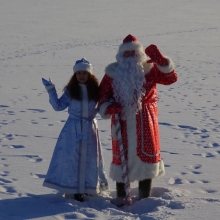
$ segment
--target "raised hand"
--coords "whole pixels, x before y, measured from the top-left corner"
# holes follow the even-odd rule
[[[56,87],[55,86],[54,84],[53,84],[51,79],[49,77],[49,80],[47,80],[43,78],[42,77],[42,82],[48,92]]]
[[[150,57],[150,60],[146,62],[150,63],[154,62],[161,66],[165,66],[168,65],[168,61],[167,58],[164,57],[161,53],[157,47],[158,46],[151,44],[153,45],[148,46],[145,50],[146,55]]]
[[[44,86],[48,86],[52,85],[52,82],[50,78],[48,79],[50,80],[47,80],[43,78],[42,79],[42,84],[43,82]]]

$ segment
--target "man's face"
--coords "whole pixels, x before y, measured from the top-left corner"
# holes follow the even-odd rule
[[[134,57],[135,55],[135,50],[126,50],[128,51],[124,51],[123,56],[123,57],[127,58],[130,57]]]

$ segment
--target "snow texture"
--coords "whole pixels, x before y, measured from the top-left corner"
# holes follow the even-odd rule
[[[90,1],[28,0],[1,0],[0,13],[0,140],[0,219],[14,220],[27,219],[60,219],[137,220],[178,220],[182,219],[197,220],[214,220],[220,217],[220,177],[219,173],[220,161],[220,96],[220,25],[220,0],[183,0],[149,1],[119,0],[115,1],[99,0]],[[72,69],[75,61],[84,57],[93,65],[95,74],[100,81],[104,74],[104,69],[109,63],[114,62],[118,47],[129,33],[136,36],[145,48],[151,44],[156,44],[163,54],[173,59],[179,77],[178,82],[170,86],[158,86],[159,100],[159,119],[162,157],[166,167],[166,176],[153,180],[152,197],[137,202],[131,207],[118,208],[109,202],[115,195],[115,183],[109,179],[110,187],[109,193],[91,197],[87,196],[84,203],[65,199],[57,192],[42,186],[57,138],[68,116],[67,112],[54,112],[48,101],[48,95],[40,78],[51,78],[57,89],[59,96],[72,74]],[[107,173],[111,162],[111,153],[110,120],[103,120],[97,115]],[[138,190],[136,181],[132,186],[133,199],[137,198]]]

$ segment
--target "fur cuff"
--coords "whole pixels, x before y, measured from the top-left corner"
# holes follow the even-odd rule
[[[55,88],[55,86],[56,85],[52,84],[48,86],[45,86],[46,90],[49,92]]]
[[[173,71],[174,69],[174,64],[172,60],[170,59],[172,58],[166,57],[168,61],[168,65],[166,66],[161,66],[157,64],[157,68],[162,72],[165,73],[169,73]]]
[[[110,119],[111,115],[107,114],[106,115],[106,110],[109,105],[113,103],[107,102],[103,103],[99,108],[99,114],[101,115],[102,119]]]

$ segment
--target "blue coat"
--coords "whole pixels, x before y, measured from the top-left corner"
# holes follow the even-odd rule
[[[81,87],[83,100],[75,100],[71,99],[66,88],[59,100],[55,88],[48,90],[49,97],[49,101],[55,111],[62,111],[68,107],[69,116],[58,138],[50,164],[43,186],[58,190],[63,193],[81,193],[96,194],[103,190],[108,190],[108,184],[104,168],[102,151],[99,136],[97,121],[95,117],[98,111],[96,102],[92,101],[88,101],[87,90],[86,86],[83,84],[79,84]]]

